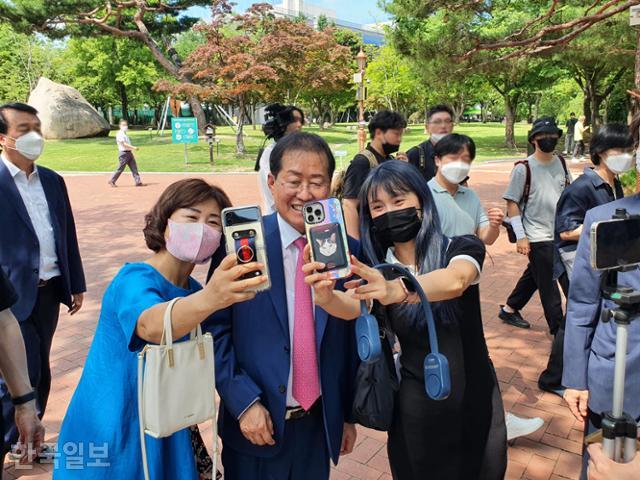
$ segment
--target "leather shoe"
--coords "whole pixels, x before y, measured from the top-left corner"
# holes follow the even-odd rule
[[[530,323],[524,319],[518,311],[511,313],[504,310],[504,305],[500,305],[499,318],[503,320],[503,322],[519,328],[528,329],[530,328]]]

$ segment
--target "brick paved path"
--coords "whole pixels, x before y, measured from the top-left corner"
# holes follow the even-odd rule
[[[550,343],[538,296],[524,309],[523,314],[532,324],[531,330],[525,331],[504,325],[497,317],[498,304],[503,303],[525,265],[525,258],[517,255],[504,234],[493,247],[489,247],[481,285],[482,310],[487,340],[500,382],[506,410],[522,416],[539,416],[546,422],[542,429],[526,438],[519,439],[509,450],[508,479],[557,480],[566,478],[577,479],[579,474],[582,425],[575,420],[559,397],[538,391],[536,381],[547,360]],[[48,441],[55,442],[66,409],[80,376],[99,313],[101,297],[107,285],[124,262],[144,259],[148,255],[141,232],[144,214],[167,185],[186,176],[173,174],[142,174],[147,187],[134,189],[130,176],[124,175],[117,189],[107,186],[108,174],[70,175],[65,176],[74,210],[87,279],[88,291],[82,311],[73,318],[62,312],[52,351],[53,387],[45,421]],[[344,458],[333,471],[332,480],[391,480],[385,446],[386,434],[360,428],[357,446],[353,454]],[[479,194],[486,207],[504,205],[500,198],[507,182],[511,163],[495,163],[473,166],[471,185]],[[223,187],[236,205],[259,202],[255,174],[237,175],[205,175],[206,179]],[[6,464],[5,478],[12,479],[21,477],[37,480],[51,478],[50,468],[37,465],[27,470],[18,470]],[[200,279],[205,275],[205,268],[199,267],[194,274]],[[202,433],[206,440],[208,430]]]

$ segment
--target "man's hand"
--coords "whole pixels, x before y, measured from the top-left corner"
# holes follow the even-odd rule
[[[274,432],[273,424],[269,413],[259,401],[257,401],[243,413],[239,420],[240,428],[242,433],[252,444],[260,446],[269,445],[276,445],[273,438]]]
[[[84,293],[79,293],[77,294],[72,294],[72,304],[68,311],[69,315],[73,315],[78,312],[81,308],[83,304]]]
[[[523,255],[528,256],[530,252],[530,244],[528,238],[522,238],[524,239],[517,240],[516,248],[518,253]]]
[[[395,157],[396,159],[402,161],[407,162],[410,160],[405,152],[398,152]]]
[[[499,208],[490,208],[487,210],[487,214],[489,221],[490,226],[495,228],[499,228],[502,224],[504,217],[504,212]]]
[[[627,464],[616,463],[605,455],[602,449],[602,444],[593,444],[588,447],[588,451],[590,456],[588,472],[588,476],[589,480],[638,480],[640,477],[640,455],[637,454],[633,461]]]
[[[357,437],[356,425],[348,423],[344,423],[342,442],[341,446],[340,455],[347,455],[353,452]]]
[[[580,421],[582,421],[587,417],[588,411],[588,404],[589,394],[588,390],[579,390],[566,388],[563,397],[573,415]]]
[[[44,442],[45,431],[37,415],[35,407],[35,399],[25,404],[21,405],[15,407],[15,423],[19,433],[18,447],[21,454],[20,464],[30,463],[36,458],[31,455],[37,456]]]

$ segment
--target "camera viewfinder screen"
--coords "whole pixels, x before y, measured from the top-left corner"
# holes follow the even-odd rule
[[[596,228],[596,243],[597,247],[596,256],[596,265],[598,269],[608,269],[622,266],[640,264],[640,218],[633,218],[628,220],[605,222],[598,224]]]
[[[225,213],[225,221],[227,226],[239,225],[248,223],[252,223],[260,221],[260,209],[253,207],[245,208],[231,211]]]

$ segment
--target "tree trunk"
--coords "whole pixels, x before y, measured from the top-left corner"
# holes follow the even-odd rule
[[[120,82],[116,82],[118,89],[119,94],[121,103],[121,115],[122,113],[121,119],[124,120],[129,121],[128,108],[128,99],[125,85]]]
[[[239,111],[238,118],[238,124],[236,134],[236,153],[239,155],[243,155],[245,152],[245,148],[243,135],[244,117],[244,96],[240,95],[238,107]]]
[[[518,101],[516,97],[512,99],[508,94],[504,95],[505,111],[505,148],[516,149],[515,134],[514,127]]]

